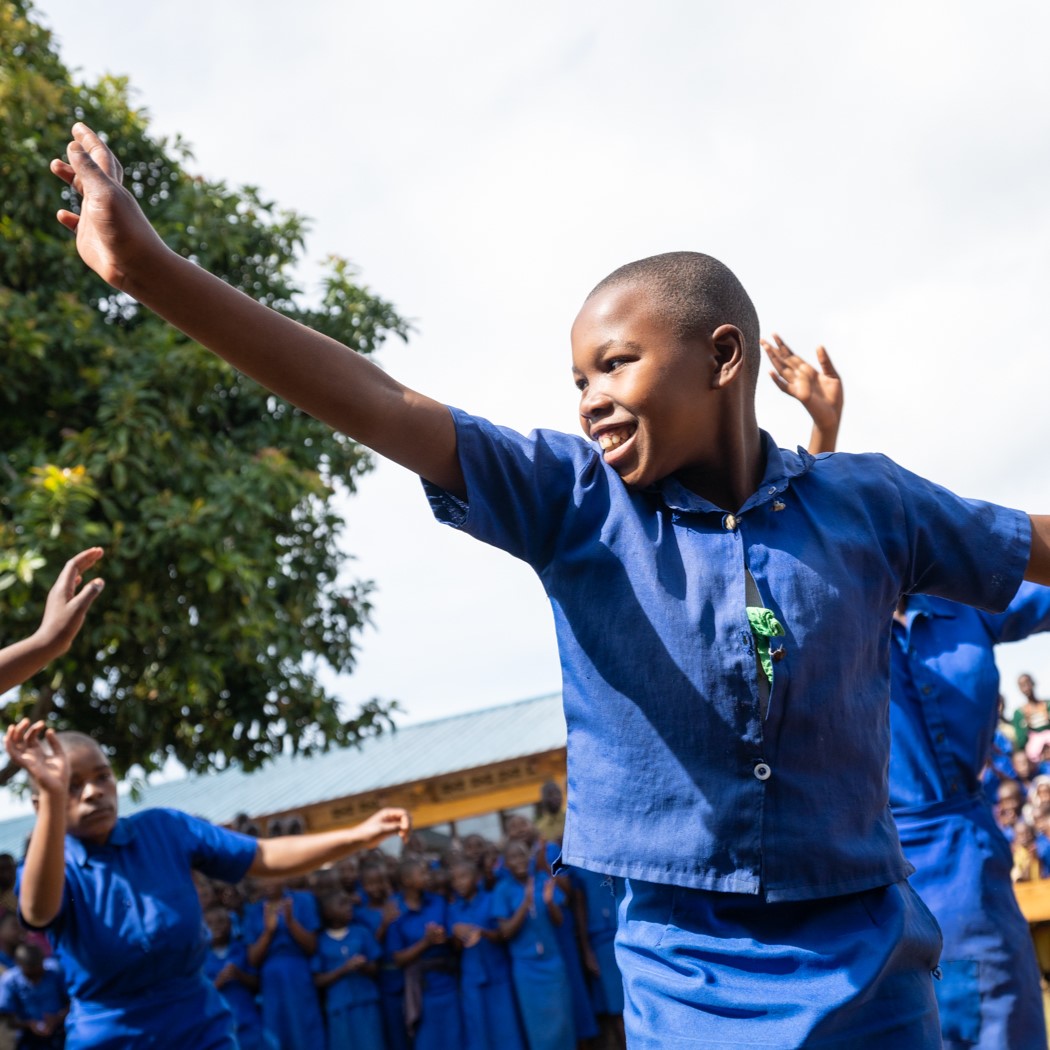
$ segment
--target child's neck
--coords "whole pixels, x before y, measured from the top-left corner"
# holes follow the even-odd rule
[[[719,442],[713,460],[687,466],[676,472],[676,478],[688,489],[721,509],[732,512],[739,510],[758,489],[766,466],[761,434],[753,417],[729,429]]]

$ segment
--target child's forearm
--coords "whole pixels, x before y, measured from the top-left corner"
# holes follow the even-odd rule
[[[839,427],[839,419],[834,422],[821,425],[814,420],[808,450],[811,455],[816,455],[826,452],[835,452]]]
[[[52,792],[42,791],[39,800],[38,818],[29,842],[19,891],[19,910],[25,921],[32,927],[45,927],[53,921],[61,909],[64,889],[65,862],[64,847],[66,822],[65,799]]]
[[[247,947],[247,958],[250,966],[256,969],[261,965],[264,960],[272,942],[273,932],[265,928],[257,940]]]
[[[408,815],[402,810],[389,809],[380,811],[355,827],[304,835],[291,835],[259,840],[255,857],[248,873],[253,876],[291,876],[308,873],[358,850],[369,848],[396,832],[407,836],[409,825]]]
[[[414,944],[393,953],[392,956],[394,963],[399,967],[404,968],[410,965],[419,959],[431,945],[430,941],[426,936]]]
[[[4,693],[27,680],[47,665],[62,650],[55,642],[47,643],[37,632],[27,638],[0,649],[0,694]]]
[[[1050,585],[1050,515],[1030,515],[1031,529],[1031,543],[1029,560],[1025,575],[1026,580],[1045,585]]]
[[[289,917],[285,923],[290,935],[306,955],[313,955],[317,947],[317,934],[306,929],[293,917]]]
[[[555,926],[562,926],[564,919],[562,909],[554,900],[546,902],[546,908],[550,919]]]
[[[451,418],[444,406],[405,387],[365,357],[259,303],[166,248],[150,253],[150,263],[129,274],[126,289],[133,297],[241,371],[325,423],[451,491],[463,487],[455,453],[455,436]]]

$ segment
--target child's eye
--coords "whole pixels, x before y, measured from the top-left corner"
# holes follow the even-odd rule
[[[582,377],[578,377],[574,380],[574,384],[577,390],[582,393],[586,389],[587,383],[586,379]]]
[[[614,371],[628,363],[628,359],[620,357],[614,357],[609,359],[605,363],[606,371]]]

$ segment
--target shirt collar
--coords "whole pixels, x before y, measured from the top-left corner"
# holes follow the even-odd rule
[[[762,479],[756,490],[736,513],[742,513],[768,502],[788,488],[790,480],[809,471],[816,459],[800,446],[794,454],[779,448],[768,433],[760,430],[765,466]],[[673,475],[655,484],[652,489],[659,495],[671,510],[692,513],[712,512],[722,514],[726,511],[690,490]]]
[[[66,836],[66,852],[70,859],[79,866],[86,866],[98,853],[111,847],[123,847],[132,841],[134,837],[134,830],[126,818],[118,818],[117,822],[106,841],[99,845],[87,843],[71,835]]]

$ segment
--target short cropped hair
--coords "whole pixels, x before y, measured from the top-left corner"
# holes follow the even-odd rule
[[[651,256],[621,266],[601,281],[588,295],[588,300],[601,291],[628,283],[641,283],[645,285],[662,315],[666,317],[677,337],[683,339],[709,335],[722,324],[736,325],[744,337],[745,369],[752,386],[757,385],[761,359],[759,318],[753,303],[740,281],[729,268],[713,257],[698,252],[680,251]]]

